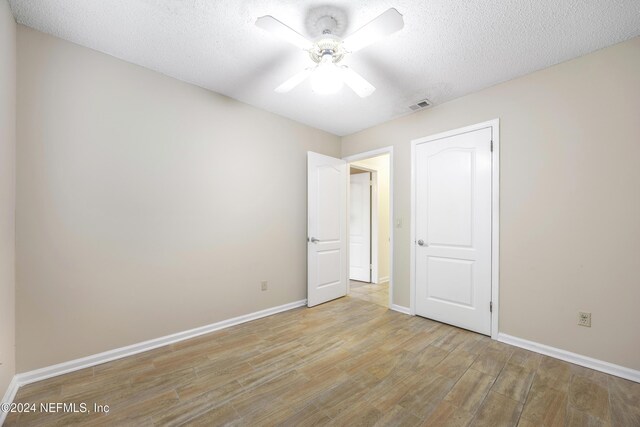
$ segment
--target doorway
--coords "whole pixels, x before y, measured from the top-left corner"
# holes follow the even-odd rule
[[[349,280],[371,283],[373,274],[372,242],[373,232],[377,227],[377,222],[374,223],[373,213],[378,211],[372,208],[378,205],[373,201],[376,190],[372,187],[378,173],[351,165],[350,169],[349,200]]]
[[[372,155],[349,161],[350,178],[349,191],[349,294],[352,297],[361,299],[390,308],[391,233],[390,180],[390,153]]]
[[[409,315],[409,308],[394,305],[394,276],[393,253],[394,232],[392,220],[394,214],[393,195],[393,147],[389,146],[339,159],[313,152],[307,152],[307,306],[312,307],[350,294],[349,267],[349,176],[350,164],[354,163],[357,168],[365,168],[376,177],[373,184],[378,190],[377,195],[382,194],[381,187],[387,188],[385,197],[378,197],[384,208],[378,211],[378,228],[372,230],[371,251],[370,257],[373,261],[368,282],[354,282],[354,292],[361,285],[361,293],[372,291],[380,291],[376,299],[371,295],[363,295],[370,301]],[[381,161],[388,167],[384,168],[369,164],[359,164],[369,162]],[[380,231],[383,225],[387,230]]]

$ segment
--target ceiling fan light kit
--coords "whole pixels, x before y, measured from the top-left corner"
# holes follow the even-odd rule
[[[345,84],[349,87],[359,96],[364,98],[372,94],[375,90],[374,86],[352,69],[338,63],[348,54],[353,53],[403,28],[404,22],[401,14],[395,9],[391,8],[347,37],[343,40],[333,33],[339,28],[345,25],[336,19],[339,14],[328,11],[317,18],[314,28],[322,28],[322,32],[313,42],[308,40],[297,32],[271,16],[263,16],[256,21],[257,26],[308,52],[311,59],[316,65],[296,74],[274,89],[277,93],[289,92],[309,77],[312,89],[316,94],[325,95],[337,93]]]
[[[341,90],[344,84],[341,69],[335,64],[331,54],[325,54],[313,71],[310,78],[311,87],[314,92],[321,95],[326,95],[336,93]]]

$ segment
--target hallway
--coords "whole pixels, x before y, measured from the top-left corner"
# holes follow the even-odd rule
[[[385,307],[389,307],[389,282],[384,282],[379,284],[375,284],[350,280],[350,296]]]

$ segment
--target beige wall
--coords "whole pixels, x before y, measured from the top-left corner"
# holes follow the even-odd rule
[[[410,140],[500,117],[501,154],[500,257],[500,331],[512,335],[640,370],[640,331],[637,319],[640,290],[638,267],[640,260],[640,93],[640,37],[629,41],[385,124],[343,138],[343,156],[394,144],[395,217],[402,218],[402,227],[395,230],[395,282],[394,303],[409,306],[410,210]],[[592,329],[576,326],[578,310],[593,312]]]
[[[388,280],[390,269],[390,241],[389,216],[390,212],[389,195],[389,173],[390,169],[389,160],[389,154],[384,155],[350,163],[354,165],[377,171],[378,195],[378,239],[379,243],[378,248],[378,279]]]
[[[79,46],[18,26],[17,277],[17,352],[19,373],[304,298],[306,278],[305,150],[340,156],[339,138]],[[501,332],[640,370],[640,335],[635,318],[640,291],[635,265],[640,261],[640,169],[637,165],[640,149],[640,38],[636,39],[341,139],[343,156],[394,144],[395,215],[403,222],[395,231],[395,304],[409,306],[410,140],[498,117],[501,121]],[[12,206],[13,192],[12,88],[15,27],[5,2],[0,9],[0,133],[0,205],[0,290],[2,294],[0,338],[0,386],[13,374],[13,336],[12,318],[13,284]],[[576,326],[577,310],[593,312],[593,328]],[[269,280],[270,291],[260,292],[260,280]]]
[[[15,215],[15,165],[16,129],[16,25],[7,1],[0,0],[0,400],[4,394],[15,372]]]
[[[306,298],[306,150],[334,156],[340,156],[339,138],[162,75],[18,25],[17,256],[17,344],[19,373]],[[269,280],[269,291],[260,291],[260,280]]]

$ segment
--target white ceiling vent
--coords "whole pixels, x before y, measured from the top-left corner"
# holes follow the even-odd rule
[[[429,107],[433,104],[430,103],[432,102],[427,99],[424,99],[414,104],[409,106],[409,108],[413,111],[415,111]]]

